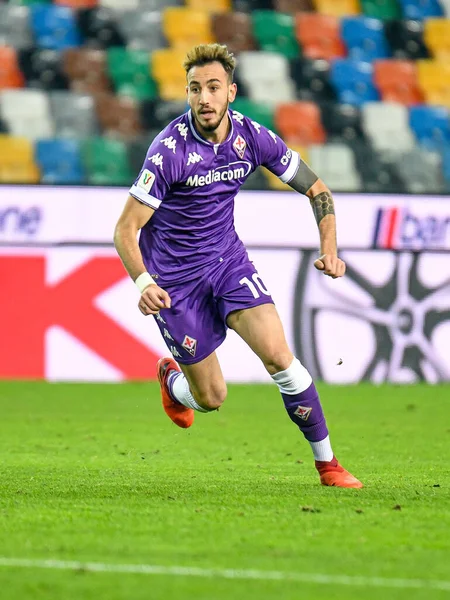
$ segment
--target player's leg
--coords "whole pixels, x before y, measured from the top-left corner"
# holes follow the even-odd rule
[[[196,280],[180,287],[172,287],[168,289],[172,299],[172,308],[162,309],[155,318],[172,356],[161,359],[158,363],[158,377],[161,386],[162,400],[165,412],[178,425],[185,428],[191,426],[194,419],[194,411],[209,412],[218,408],[226,397],[226,386],[215,351],[225,338],[226,328],[216,310],[216,304],[212,297],[209,282]]]
[[[273,304],[264,304],[256,307],[233,311],[228,315],[227,322],[261,359],[265,367],[280,390],[289,417],[299,428],[311,446],[322,484],[343,487],[362,487],[362,484],[339,464],[333,453],[324,415],[317,390],[308,371],[291,352],[286,341],[283,327],[277,311]]]

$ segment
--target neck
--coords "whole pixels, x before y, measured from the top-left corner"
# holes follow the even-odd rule
[[[194,117],[193,121],[198,132],[203,138],[212,143],[217,144],[221,144],[227,139],[231,126],[229,115],[227,110],[219,126],[213,131],[207,131],[203,129]]]

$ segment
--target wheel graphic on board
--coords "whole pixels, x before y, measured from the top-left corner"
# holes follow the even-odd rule
[[[313,265],[317,252],[305,251],[300,265],[296,285],[293,317],[296,354],[315,378],[331,382],[352,383],[364,380],[380,383],[386,381],[401,383],[420,381],[434,382],[450,380],[450,254],[435,252],[422,253],[383,251],[347,251],[340,253],[347,266],[346,276],[333,280],[317,271]],[[337,365],[342,357],[342,366]]]

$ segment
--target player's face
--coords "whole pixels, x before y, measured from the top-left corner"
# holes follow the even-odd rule
[[[206,132],[213,132],[219,127],[223,120],[227,110],[229,102],[234,100],[236,93],[236,84],[230,84],[228,75],[222,65],[218,62],[214,62],[206,65],[193,67],[189,72],[188,77],[187,93],[188,101],[195,119],[200,128]]]

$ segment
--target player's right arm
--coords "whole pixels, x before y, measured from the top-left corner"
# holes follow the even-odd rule
[[[140,202],[130,194],[120,217],[116,225],[114,233],[114,241],[115,247],[128,273],[141,291],[141,297],[138,304],[139,309],[144,315],[155,314],[162,308],[170,308],[171,304],[169,294],[164,290],[154,283],[147,271],[143,261],[137,238],[138,231],[150,220],[155,210],[149,206]]]

